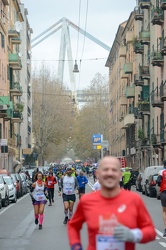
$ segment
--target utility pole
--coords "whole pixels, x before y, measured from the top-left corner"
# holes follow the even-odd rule
[[[42,73],[43,71],[42,80],[42,91],[41,106],[40,121],[40,158],[41,156],[40,162],[42,167],[44,165],[43,152],[43,141],[44,143],[43,136],[43,116],[44,108],[43,110],[44,106],[44,92],[45,76],[45,71],[44,62],[43,64],[43,68]]]

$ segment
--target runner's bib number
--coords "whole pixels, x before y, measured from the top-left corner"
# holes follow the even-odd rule
[[[96,248],[97,246],[96,250],[125,250],[125,244],[124,242],[120,242],[116,240],[113,236],[97,235],[96,238]]]
[[[65,194],[69,194],[67,195],[72,194],[72,191],[73,189],[69,187],[66,187],[65,190]]]
[[[48,186],[51,186],[52,185],[52,181],[48,181]]]
[[[37,193],[34,195],[34,199],[37,201],[41,201],[45,200],[45,197],[43,193]]]

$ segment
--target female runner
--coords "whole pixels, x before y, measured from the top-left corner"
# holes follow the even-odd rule
[[[35,224],[38,224],[39,221],[39,229],[42,229],[43,220],[44,216],[44,211],[45,205],[47,201],[45,194],[47,194],[47,188],[45,187],[45,183],[43,181],[43,176],[42,172],[38,172],[37,174],[36,172],[35,179],[37,181],[33,183],[31,187],[31,193],[32,203],[34,207],[35,220]]]

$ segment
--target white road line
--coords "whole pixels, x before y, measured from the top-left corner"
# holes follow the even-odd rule
[[[29,195],[30,194],[27,194],[25,195],[17,201],[17,203],[9,205],[9,206],[3,209],[0,213],[0,215],[4,213],[5,211],[9,209],[13,206],[15,205]]]
[[[160,244],[164,247],[166,247],[166,243],[162,242],[159,242],[159,244]]]
[[[159,240],[160,238],[156,236],[156,240]]]

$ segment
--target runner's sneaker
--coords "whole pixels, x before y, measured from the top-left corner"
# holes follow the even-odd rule
[[[52,199],[53,204],[54,203],[54,199]]]
[[[37,226],[38,222],[38,218],[35,219],[35,223]]]
[[[39,229],[42,229],[42,225],[40,223],[39,225]]]
[[[68,220],[68,216],[66,216],[63,222],[63,224],[67,224]]]
[[[165,228],[163,235],[163,237],[166,237],[166,230]]]

